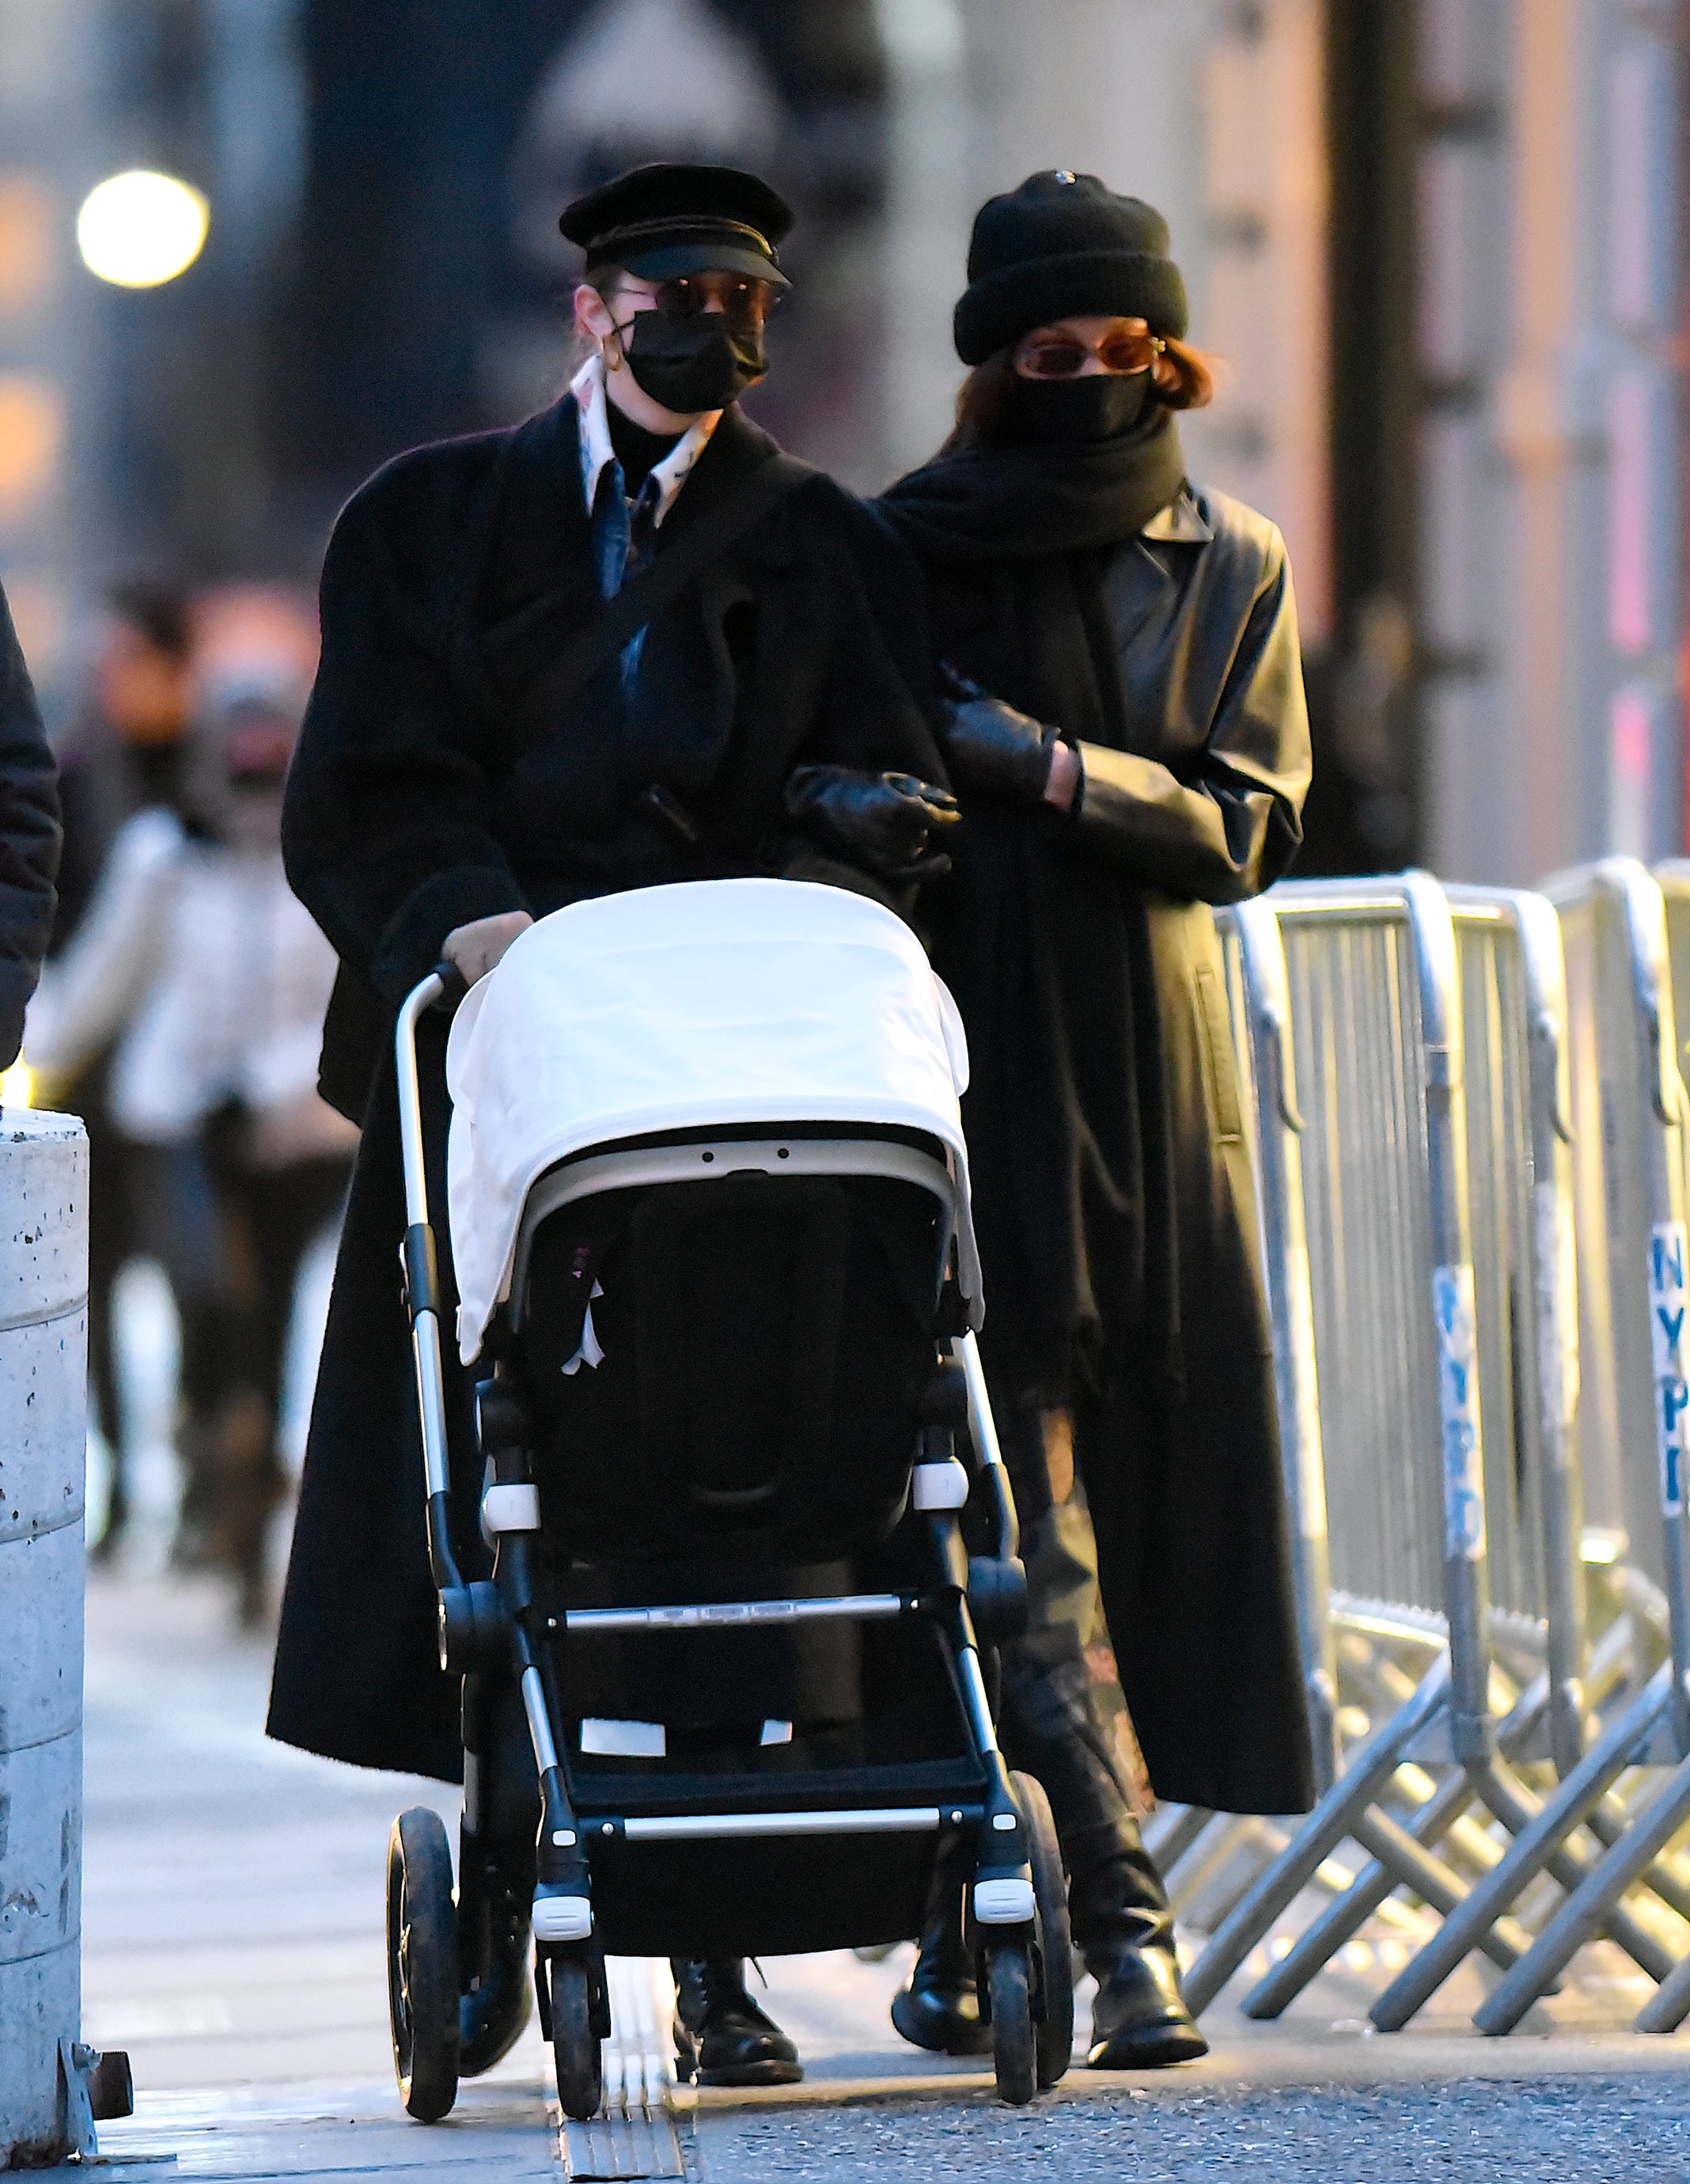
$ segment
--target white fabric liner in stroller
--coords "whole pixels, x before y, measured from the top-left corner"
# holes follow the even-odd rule
[[[979,1325],[982,1306],[959,1103],[969,1075],[965,1039],[955,1006],[910,928],[883,905],[844,889],[801,882],[740,879],[653,887],[584,902],[553,913],[525,933],[459,1008],[448,1044],[447,1080],[453,1106],[448,1145],[449,1229],[459,1300],[456,1334],[465,1364],[478,1356],[492,1313],[510,1296],[525,1206],[537,1179],[559,1162],[599,1145],[701,1128],[763,1123],[887,1126],[925,1133],[947,1147],[957,1194],[959,1277],[970,1323]]]

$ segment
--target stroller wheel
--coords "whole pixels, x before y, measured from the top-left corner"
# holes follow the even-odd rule
[[[445,1829],[437,1814],[421,1807],[409,1809],[396,1819],[389,1838],[386,1903],[390,2015],[396,2075],[405,2109],[415,2120],[434,2123],[448,2114],[456,2098],[459,2067],[459,1988],[456,1920],[450,1848]]]
[[[1009,2105],[1024,2105],[1032,2098],[1037,2082],[1029,1950],[1024,1942],[1004,1942],[990,1945],[985,1952],[992,2036],[994,2071],[998,2098]]]
[[[544,1969],[549,1991],[548,2006],[542,2016],[549,2025],[560,2105],[566,2118],[584,2122],[597,2114],[602,2099],[602,2052],[594,2018],[592,1975],[586,1961],[575,1954],[561,1952],[550,1957]]]
[[[1036,1903],[1035,1928],[1038,1950],[1038,1986],[1033,1998],[1037,2083],[1042,2089],[1053,2085],[1065,2075],[1071,2061],[1074,2035],[1073,1963],[1066,1886],[1059,1841],[1048,1797],[1037,1779],[1019,1771],[1011,1775],[1011,1785],[1027,1830]]]

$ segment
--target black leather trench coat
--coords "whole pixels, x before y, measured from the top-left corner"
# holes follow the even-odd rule
[[[1307,1808],[1314,1788],[1292,1596],[1269,1330],[1259,1262],[1254,1190],[1213,905],[1246,899],[1285,872],[1295,853],[1311,762],[1294,604],[1284,543],[1273,524],[1234,500],[1188,488],[1137,536],[1090,560],[1084,584],[1053,584],[1048,566],[1003,559],[927,559],[936,651],[999,694],[1042,717],[1075,654],[1103,660],[1097,692],[1087,671],[1059,726],[1078,742],[1085,784],[1073,816],[965,802],[953,878],[929,900],[935,962],[955,991],[969,1032],[974,1082],[965,1105],[985,1271],[987,1369],[1011,1386],[1048,1373],[1055,1345],[1068,1344],[1076,1452],[1098,1536],[1101,1587],[1131,1709],[1159,1796],[1216,1808],[1284,1813]],[[1100,592],[1107,628],[1052,627],[1065,601]]]

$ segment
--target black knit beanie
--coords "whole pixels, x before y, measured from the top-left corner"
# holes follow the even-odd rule
[[[968,260],[969,285],[954,313],[954,343],[964,363],[975,366],[1036,327],[1068,317],[1096,315],[1142,317],[1154,333],[1179,339],[1188,326],[1187,298],[1179,269],[1168,255],[1170,232],[1162,215],[1140,199],[1115,195],[1095,176],[1059,170],[1033,174],[1015,191],[990,198],[975,219]]]

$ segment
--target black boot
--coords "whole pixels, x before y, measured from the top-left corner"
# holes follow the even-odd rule
[[[1074,1942],[1098,1983],[1087,2064],[1099,2069],[1151,2069],[1196,2059],[1208,2053],[1208,2044],[1191,2015],[1181,1991],[1172,1918],[1165,1888],[1133,1820],[1124,1818],[1116,1826],[1114,1848],[1070,1880],[1070,1908]]]
[[[743,2086],[794,2083],[803,2076],[794,2044],[751,1998],[744,1985],[744,1958],[710,1960],[671,1960],[678,1992],[674,2033],[679,2075],[707,2086]]]
[[[992,2030],[981,2020],[973,1959],[964,1944],[963,1891],[973,1864],[973,1845],[960,1836],[939,1853],[929,1898],[926,1919],[909,1983],[896,1995],[890,2008],[893,2026],[906,2041],[921,2048],[953,2056],[974,2056],[991,2050]]]

